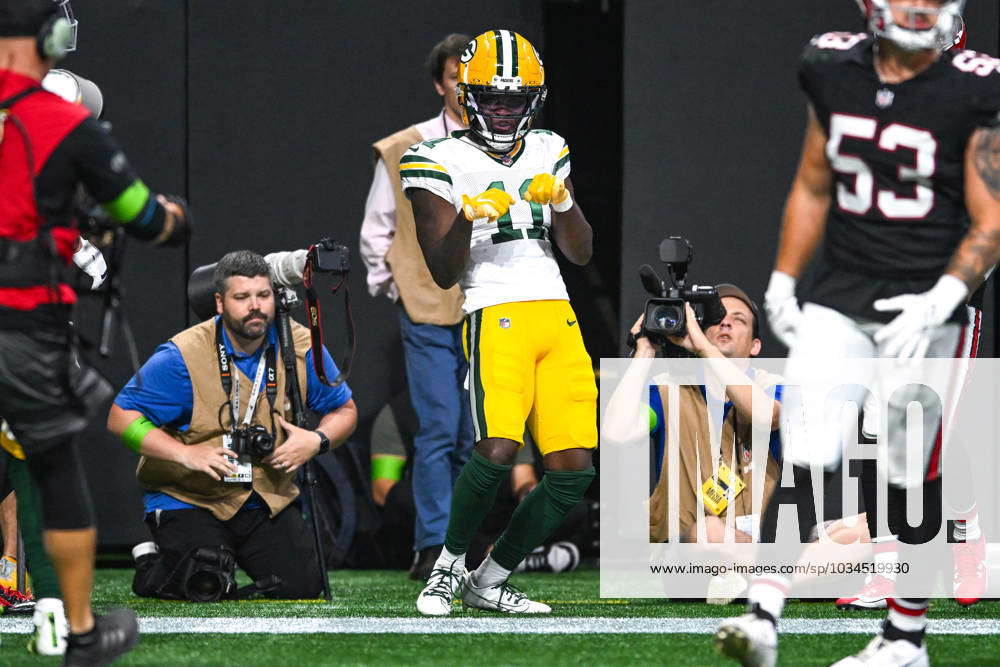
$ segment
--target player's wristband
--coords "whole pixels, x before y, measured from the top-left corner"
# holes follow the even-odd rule
[[[402,478],[403,469],[405,469],[406,459],[398,456],[378,456],[371,459],[371,478],[373,481],[377,479],[388,479],[398,481]]]
[[[144,438],[148,432],[158,427],[145,417],[141,416],[131,422],[122,434],[122,440],[127,447],[137,453],[141,453],[141,445]]]
[[[567,196],[562,202],[558,203],[552,203],[551,206],[554,211],[561,213],[568,211],[573,206],[574,202],[571,196],[567,190]]]

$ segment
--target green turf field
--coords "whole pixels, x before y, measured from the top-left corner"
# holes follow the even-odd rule
[[[513,618],[482,612],[464,612],[458,607],[449,619],[421,619],[412,605],[420,586],[406,579],[404,572],[348,571],[330,573],[334,600],[331,604],[303,601],[250,601],[200,605],[133,598],[129,590],[130,570],[99,570],[95,593],[98,606],[128,605],[153,629],[144,634],[137,649],[118,665],[247,665],[422,664],[454,665],[587,664],[667,664],[696,665],[731,664],[714,655],[708,632],[678,633],[682,622],[711,625],[711,618],[739,613],[740,606],[710,607],[702,604],[656,600],[603,600],[598,597],[598,572],[591,570],[558,575],[519,575],[514,583],[554,608],[553,620]],[[814,634],[829,631],[828,624],[870,625],[882,616],[880,612],[844,613],[823,602],[790,603],[786,619],[835,619],[830,621],[805,620],[813,634],[785,634],[780,645],[781,664],[825,665],[864,646],[870,635],[855,631],[848,634]],[[1000,635],[935,634],[929,641],[932,663],[941,665],[1000,664]],[[961,620],[1000,619],[1000,603],[987,602],[965,610],[951,601],[939,600],[932,605],[931,617],[957,619],[949,625],[963,628]],[[24,649],[25,635],[5,631],[0,646],[0,665],[56,665],[60,661],[29,656]],[[320,624],[322,631],[296,635],[297,625]],[[611,632],[595,631],[595,623],[617,627]],[[246,634],[256,623],[272,630]],[[456,624],[468,621],[476,627],[459,629]],[[215,633],[196,632],[210,624]],[[637,622],[645,629],[635,632],[628,631]],[[347,623],[355,634],[343,632]]]

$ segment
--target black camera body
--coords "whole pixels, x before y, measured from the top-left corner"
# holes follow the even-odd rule
[[[718,324],[725,318],[726,311],[715,287],[695,285],[688,287],[686,283],[688,267],[693,258],[692,246],[686,238],[671,235],[660,243],[660,260],[666,264],[670,284],[665,283],[649,265],[642,265],[639,272],[644,287],[653,297],[646,301],[642,326],[643,334],[655,344],[662,346],[677,347],[668,341],[668,336],[683,336],[687,329],[685,304],[690,304],[700,326],[704,329]]]
[[[338,243],[329,238],[323,238],[312,248],[312,263],[314,271],[325,273],[331,273],[337,275],[347,275],[350,269],[350,250],[346,245]]]
[[[240,457],[246,456],[253,457],[264,457],[270,455],[274,450],[274,437],[264,426],[259,425],[245,426],[231,431],[231,440],[230,449]]]
[[[182,562],[176,577],[176,592],[180,598],[195,602],[213,602],[232,597],[237,588],[235,575],[236,569],[235,555],[227,547],[221,546],[195,547],[186,556]]]

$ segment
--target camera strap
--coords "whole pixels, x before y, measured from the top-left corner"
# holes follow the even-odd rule
[[[350,351],[339,368],[340,372],[332,382],[328,379],[325,371],[323,350],[324,340],[321,318],[321,310],[316,291],[313,285],[312,277],[313,270],[312,259],[316,245],[309,249],[308,259],[304,268],[302,282],[305,292],[308,324],[311,340],[313,367],[318,378],[325,386],[337,386],[345,382],[350,374],[356,348],[355,329],[352,312],[348,277],[344,275],[339,283],[330,290],[335,295],[340,288],[344,286],[346,318],[346,324],[348,331],[348,346]]]
[[[265,351],[258,363],[254,381],[249,399],[246,413],[242,421],[244,426],[249,425],[257,404],[262,385],[269,403],[273,411],[277,396],[277,376],[275,347],[268,343]],[[234,426],[239,423],[239,415],[240,401],[239,374],[234,372],[234,363],[227,351],[223,337],[221,320],[216,321],[216,346],[221,384],[231,404],[233,421]]]

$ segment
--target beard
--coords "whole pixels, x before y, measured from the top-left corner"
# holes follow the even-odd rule
[[[266,335],[270,322],[270,317],[262,311],[252,311],[248,315],[241,319],[235,318],[224,312],[222,318],[229,329],[238,336],[247,340],[258,340]]]

